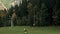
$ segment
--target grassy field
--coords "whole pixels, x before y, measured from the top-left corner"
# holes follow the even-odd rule
[[[60,27],[59,26],[57,27],[52,27],[54,26],[50,27],[33,27],[25,26],[25,28],[28,30],[28,34],[60,34]],[[24,26],[17,26],[12,28],[10,27],[1,27],[0,30],[0,34],[24,34],[24,30]]]

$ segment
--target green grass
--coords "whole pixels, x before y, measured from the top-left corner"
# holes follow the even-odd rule
[[[57,27],[52,27],[54,26],[50,27],[33,27],[25,26],[25,28],[28,30],[28,34],[60,34],[60,27],[59,26]],[[17,26],[12,28],[10,27],[1,27],[0,30],[0,34],[24,34],[24,30],[24,26]]]

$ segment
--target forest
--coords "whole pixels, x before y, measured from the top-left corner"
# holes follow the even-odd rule
[[[60,0],[27,0],[29,1],[25,0],[22,0],[22,3],[19,4],[19,7],[18,5],[12,6],[7,10],[6,9],[2,10],[0,10],[0,24],[1,28],[3,26],[34,26],[32,25],[37,26],[59,26],[60,24]]]

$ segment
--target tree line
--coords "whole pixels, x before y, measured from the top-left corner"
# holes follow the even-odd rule
[[[18,5],[16,5],[13,7],[12,5],[11,8],[9,8],[9,10],[7,10],[8,12],[6,12],[6,10],[3,10],[3,11],[5,13],[6,16],[5,17],[0,17],[0,23],[2,26],[11,26],[11,25],[14,25],[14,26],[33,26],[33,24],[35,24],[35,26],[51,26],[51,25],[54,25],[55,26],[56,25],[57,26],[57,25],[60,25],[60,5],[59,4],[60,4],[60,0],[28,0],[28,1],[27,0],[22,0],[22,4],[20,3],[19,6]],[[15,16],[13,14],[17,15],[15,17],[12,17],[12,16]],[[11,20],[9,21],[9,20]],[[12,19],[11,18],[12,18]],[[11,22],[12,21],[12,22]],[[12,24],[11,24],[12,23]]]

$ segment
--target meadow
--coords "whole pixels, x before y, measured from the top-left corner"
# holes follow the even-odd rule
[[[27,34],[60,34],[60,26],[55,26],[43,27],[36,27],[24,26],[17,26],[13,27],[12,28],[10,27],[0,27],[0,34],[24,34],[24,28],[26,28],[28,32]]]

